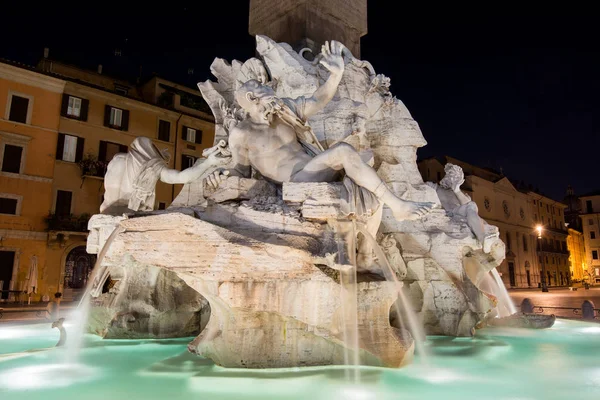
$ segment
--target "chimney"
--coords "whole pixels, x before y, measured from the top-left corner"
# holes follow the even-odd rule
[[[44,49],[44,58],[48,58],[49,56],[49,49],[50,48],[46,47]]]
[[[97,70],[98,74],[102,74],[102,64],[100,64],[99,63],[98,68]]]

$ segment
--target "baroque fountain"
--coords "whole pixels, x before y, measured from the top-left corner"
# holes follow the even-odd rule
[[[339,42],[326,43],[312,62],[285,45],[257,35],[257,58],[229,63],[217,58],[210,67],[217,80],[197,85],[215,115],[216,142],[193,167],[181,172],[167,168],[166,155],[147,138],[136,138],[127,154],[118,154],[110,164],[105,181],[105,202],[89,224],[88,253],[100,254],[77,322],[72,322],[68,342],[79,343],[79,354],[67,356],[61,367],[43,368],[65,358],[62,349],[49,350],[34,328],[7,328],[4,339],[11,349],[0,353],[0,380],[9,395],[19,396],[22,389],[43,388],[65,399],[87,389],[100,399],[113,394],[138,398],[186,397],[202,393],[223,398],[395,398],[438,398],[442,396],[462,398],[563,398],[568,389],[555,382],[546,388],[536,376],[527,387],[517,383],[543,368],[547,376],[567,376],[564,367],[574,367],[568,379],[587,386],[581,398],[599,393],[600,370],[591,368],[577,334],[597,335],[586,348],[600,350],[597,326],[559,321],[549,330],[523,330],[506,326],[540,323],[539,318],[518,314],[502,295],[503,286],[493,279],[506,251],[496,229],[478,217],[476,204],[459,189],[464,180],[461,168],[449,164],[441,183],[423,182],[416,166],[416,153],[427,142],[404,104],[390,93],[390,79],[376,73],[371,63],[357,59]],[[153,211],[156,181],[185,184],[168,210]],[[11,339],[10,329],[40,341]]]

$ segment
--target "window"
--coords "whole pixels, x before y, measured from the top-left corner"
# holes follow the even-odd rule
[[[536,200],[533,200],[533,204],[536,205],[537,204]]]
[[[115,85],[115,93],[116,93],[123,96],[127,96],[128,92],[128,87],[116,84]]]
[[[538,220],[538,218],[537,214],[534,214],[534,221],[537,222]]]
[[[550,214],[550,209],[548,204],[546,206],[548,214],[549,212]]]
[[[9,113],[8,118],[11,121],[22,123],[28,123],[29,116],[29,107],[30,99],[28,98],[12,94],[10,97],[10,109]]]
[[[182,139],[189,142],[200,144],[202,143],[202,132],[203,131],[192,128],[184,126],[182,128]]]
[[[6,195],[0,195],[0,214],[18,215],[19,196],[4,197]]]
[[[110,125],[118,127],[121,127],[122,123],[122,110],[114,108],[111,108],[110,115]]]
[[[597,250],[593,250],[592,253],[592,258],[595,260],[599,259],[598,258],[598,252]]]
[[[127,153],[128,146],[116,143],[104,141],[100,141],[100,145],[98,157],[98,160],[103,161],[107,163],[111,161],[114,156],[119,153]]]
[[[523,246],[523,250],[526,251],[528,251],[528,244],[527,235],[523,234],[525,235],[522,235]]]
[[[67,115],[76,117],[80,117],[81,113],[81,100],[82,99],[71,96],[69,96],[67,112]]]
[[[590,237],[591,239],[595,239],[596,237],[595,231],[590,231]]]
[[[165,210],[166,208],[166,203],[162,202],[159,202],[158,209],[159,210]]]
[[[118,108],[109,105],[105,105],[105,116],[104,125],[111,128],[116,129],[124,130],[124,131],[128,130],[129,118],[129,111]]]
[[[83,158],[83,153],[84,139],[74,136],[66,134],[59,133],[57,145],[56,155],[56,159],[71,162],[78,162]]]
[[[2,172],[21,173],[21,168],[23,151],[23,147],[8,144],[4,144],[4,151],[2,161]]]
[[[70,216],[71,212],[72,192],[70,191],[57,190],[55,212],[55,214],[59,216]]]
[[[80,120],[87,121],[88,115],[89,104],[89,100],[70,95],[68,94],[64,94],[62,100],[61,115],[68,118]]]
[[[186,155],[182,155],[181,164],[181,170],[183,170],[193,166],[196,160],[196,158],[192,156]]]
[[[506,232],[506,249],[511,250],[511,238],[509,232]]]
[[[159,120],[159,126],[158,139],[164,141],[169,142],[170,140],[170,126],[171,126],[170,122],[162,120]]]
[[[592,213],[593,211],[592,202],[591,200],[587,200],[586,203],[586,208],[588,213]]]
[[[588,223],[589,225],[593,225],[594,224],[593,219],[588,219]]]

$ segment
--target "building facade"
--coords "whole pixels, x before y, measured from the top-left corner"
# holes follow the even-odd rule
[[[585,242],[583,233],[575,229],[568,228],[567,247],[569,251],[569,258],[571,278],[573,282],[582,282],[586,281],[587,264],[585,248]]]
[[[41,293],[47,290],[46,282],[55,278],[56,270],[47,267],[47,235],[45,219],[52,206],[54,169],[54,156],[60,121],[60,106],[65,84],[63,80],[42,75],[29,69],[18,66],[0,63],[0,148],[0,276],[1,300],[17,300],[29,282],[37,287],[29,289]],[[33,265],[37,265],[37,282],[29,276]]]
[[[582,224],[585,247],[585,259],[588,270],[584,270],[584,281],[594,284],[600,283],[600,191],[580,195],[581,204],[582,208],[580,216]]]
[[[168,167],[182,170],[193,165],[204,149],[214,144],[214,122],[199,92],[181,85],[156,77],[134,84],[104,75],[99,67],[98,72],[87,71],[44,58],[35,69],[1,64],[0,68],[11,69],[13,76],[0,71],[0,107],[7,103],[6,126],[0,126],[2,153],[3,172],[0,199],[4,211],[11,211],[16,198],[19,216],[0,215],[3,231],[0,280],[8,278],[12,250],[16,255],[18,267],[10,272],[10,283],[3,286],[21,290],[25,287],[31,255],[37,255],[39,286],[33,300],[61,292],[65,299],[71,299],[83,290],[95,262],[95,256],[86,253],[87,221],[92,214],[97,213],[103,200],[103,178],[107,165],[115,154],[125,151],[136,137],[143,136],[151,138],[159,149],[166,149],[170,156]],[[14,123],[8,118],[17,113],[9,111],[11,98],[16,93],[29,100],[32,107],[25,123]],[[181,185],[169,185],[158,182],[155,209],[166,209],[181,190]],[[22,87],[13,74],[29,74],[54,91],[33,86]],[[20,171],[16,174],[17,162],[14,146],[23,146]],[[16,239],[7,242],[8,236]]]
[[[439,182],[444,177],[444,164],[450,163],[460,166],[465,174],[465,182],[461,188],[478,206],[479,214],[486,222],[499,228],[500,236],[506,246],[506,258],[498,268],[506,287],[540,287],[542,266],[546,271],[546,277],[552,286],[569,285],[570,279],[567,245],[566,241],[568,233],[564,224],[564,205],[526,189],[516,187],[511,181],[500,173],[489,169],[478,167],[451,157],[446,156],[439,158],[434,157],[418,161],[419,171],[425,181]],[[537,239],[536,227],[539,223],[545,226],[541,240]]]

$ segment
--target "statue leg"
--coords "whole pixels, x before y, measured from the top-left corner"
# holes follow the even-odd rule
[[[466,218],[467,220],[467,224],[483,247],[485,253],[489,252],[488,245],[487,241],[496,236],[497,235],[492,235],[489,237],[486,236],[484,223],[478,213],[478,208],[475,202],[471,201],[459,207],[458,214]]]
[[[406,201],[399,198],[393,194],[377,174],[375,170],[367,164],[363,162],[358,153],[350,144],[340,143],[315,157],[301,170],[292,176],[291,182],[329,182],[333,180],[337,172],[344,170],[347,176],[353,180],[356,184],[374,193],[382,202],[390,207],[396,220],[412,220],[417,219],[426,214],[434,207],[434,203],[423,203]]]

